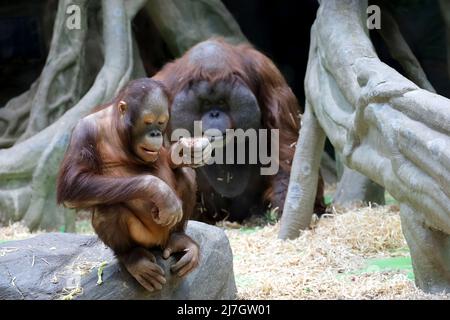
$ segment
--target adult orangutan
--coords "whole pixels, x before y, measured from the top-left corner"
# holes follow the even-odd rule
[[[148,77],[130,82],[109,105],[98,107],[95,112],[80,120],[72,134],[71,141],[61,166],[57,184],[57,201],[68,207],[80,209],[92,209],[92,225],[100,239],[113,250],[118,258],[134,278],[149,291],[160,289],[166,281],[163,270],[156,264],[154,255],[146,249],[160,245],[164,250],[163,256],[166,260],[171,253],[184,252],[183,256],[171,267],[171,271],[183,277],[198,264],[199,252],[197,244],[185,234],[186,221],[192,213],[195,203],[195,172],[190,168],[175,166],[170,159],[168,150],[163,147],[163,136],[169,117],[169,100],[166,91],[160,83]],[[210,149],[208,139],[203,139],[200,143],[206,156]]]
[[[198,198],[197,215],[201,220],[216,221],[227,217],[231,220],[242,220],[251,214],[264,212],[268,205],[278,209],[280,213],[283,208],[289,180],[291,165],[300,126],[299,106],[296,98],[279,71],[270,59],[247,44],[231,45],[220,39],[213,39],[196,44],[180,58],[166,65],[154,78],[162,81],[174,98],[168,132],[182,128],[194,133],[194,121],[202,121],[203,132],[214,128],[225,135],[227,129],[279,129],[279,143],[275,147],[279,150],[278,173],[266,177],[260,174],[261,164],[213,164],[197,169]],[[323,200],[323,183],[320,178],[314,211],[321,214],[325,208]]]

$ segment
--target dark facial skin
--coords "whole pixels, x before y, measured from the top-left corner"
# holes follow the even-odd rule
[[[202,128],[204,132],[210,129],[215,129],[225,134],[226,129],[242,128],[244,130],[251,128],[256,129],[260,127],[261,121],[261,113],[256,98],[250,90],[243,83],[237,82],[231,84],[223,81],[213,85],[205,81],[199,81],[177,94],[172,105],[172,113],[170,121],[172,129],[180,128],[184,128],[194,134],[194,121],[202,120]]]
[[[229,109],[228,105],[225,99],[221,98],[217,99],[205,99],[201,101],[201,108],[203,115],[201,119],[204,131],[211,129],[216,129],[225,134],[226,130],[232,128],[232,123],[231,119],[228,115]]]
[[[157,160],[160,149],[163,144],[163,134],[165,131],[169,117],[168,106],[168,102],[160,92],[152,92],[145,100],[138,117],[133,125],[131,133],[132,145],[133,145],[132,150],[140,159],[146,162],[153,162]],[[119,108],[122,113],[127,111],[123,104],[119,103]]]

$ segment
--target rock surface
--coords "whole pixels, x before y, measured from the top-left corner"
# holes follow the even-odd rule
[[[161,291],[154,293],[147,292],[122,267],[114,257],[112,251],[108,248],[95,236],[59,233],[42,234],[26,240],[13,241],[0,244],[0,299],[143,299],[234,299],[236,295],[236,287],[234,278],[232,253],[226,234],[219,228],[190,220],[186,232],[199,244],[201,254],[199,266],[190,274],[183,279],[170,275],[169,267],[176,260],[172,256],[167,260],[162,259],[160,250],[153,250],[159,264],[168,275],[167,282]],[[98,285],[98,271],[101,264],[105,264],[101,276],[103,283]]]

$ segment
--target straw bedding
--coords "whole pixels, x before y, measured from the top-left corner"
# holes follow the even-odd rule
[[[224,229],[230,240],[234,256],[234,267],[239,299],[450,299],[448,295],[433,295],[425,294],[415,287],[413,280],[409,278],[406,271],[401,269],[390,269],[365,268],[369,259],[408,256],[407,246],[401,231],[398,206],[387,206],[354,208],[350,210],[340,210],[333,208],[333,213],[315,221],[309,230],[303,232],[298,239],[286,241],[277,240],[279,223],[267,224],[267,219],[252,219],[242,225],[226,222],[218,225]],[[27,229],[17,223],[0,229],[0,241],[25,238],[30,236]],[[87,221],[82,221],[78,224],[83,226],[82,233],[90,233],[86,229]]]
[[[234,255],[234,268],[240,299],[448,299],[450,296],[426,294],[416,288],[413,281],[407,277],[405,270],[378,270],[374,268],[360,271],[369,259],[409,255],[401,229],[398,206],[373,207],[357,208],[343,212],[334,210],[334,214],[321,218],[310,230],[304,231],[297,240],[282,241],[277,239],[279,224],[252,229],[248,227],[237,229],[228,228],[226,232],[230,240]]]

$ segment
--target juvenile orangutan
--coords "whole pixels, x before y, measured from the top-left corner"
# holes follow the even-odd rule
[[[169,156],[171,150],[167,150],[163,145],[163,137],[169,118],[169,98],[162,84],[148,77],[130,82],[110,104],[96,108],[95,112],[80,120],[73,131],[70,144],[61,165],[57,185],[57,201],[71,208],[92,210],[92,224],[100,239],[113,250],[120,261],[135,279],[150,292],[161,288],[166,281],[162,268],[156,264],[155,256],[147,249],[160,246],[163,250],[163,256],[166,260],[173,252],[184,252],[183,256],[171,267],[171,271],[182,277],[194,269],[199,262],[199,249],[196,243],[185,233],[186,223],[194,209],[196,197],[195,172],[190,167],[174,165]],[[211,146],[207,139],[192,140],[182,139],[171,147],[180,147],[180,143],[199,146],[206,159],[211,152]]]

